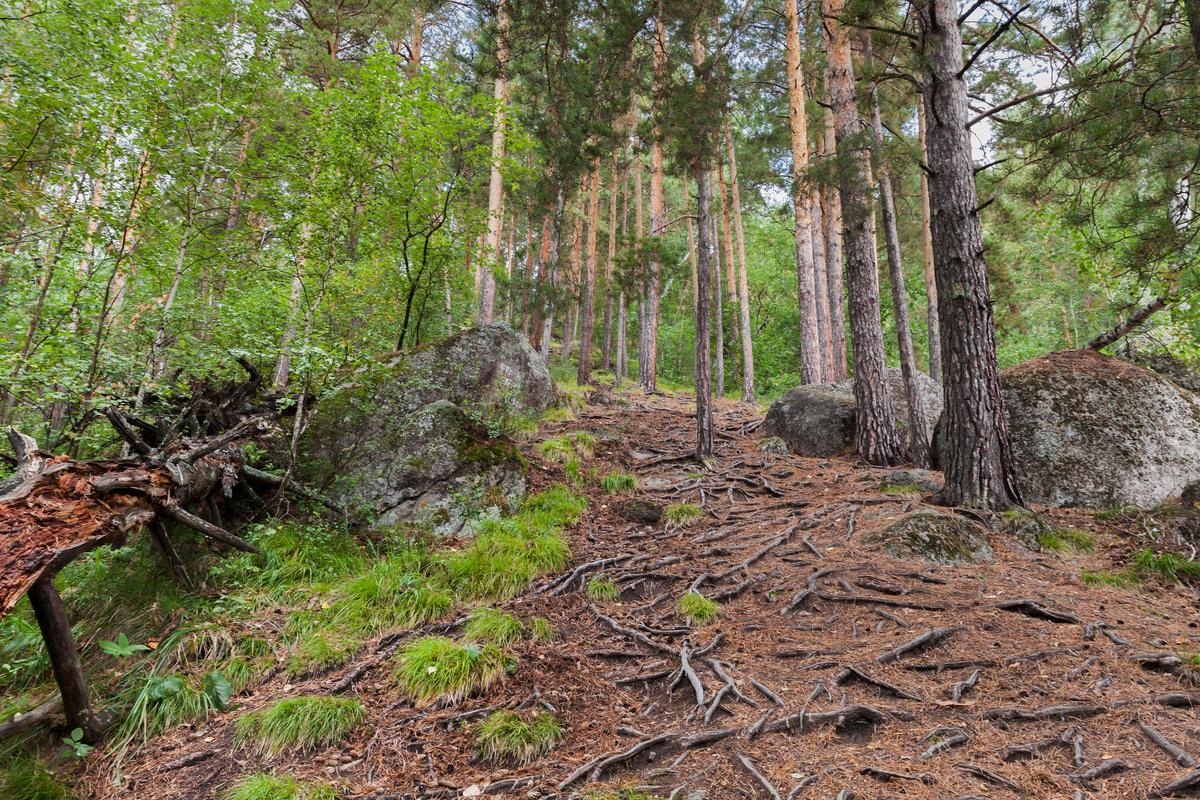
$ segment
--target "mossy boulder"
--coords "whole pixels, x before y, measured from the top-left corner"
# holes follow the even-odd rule
[[[902,558],[917,558],[936,563],[949,564],[978,563],[991,560],[992,552],[984,528],[960,516],[937,511],[922,510],[903,515],[884,527],[867,535],[864,540],[870,544],[879,544],[891,555]]]
[[[615,510],[619,516],[631,522],[647,525],[655,525],[661,521],[664,511],[662,505],[653,501],[641,498],[634,498],[618,503]]]
[[[1151,508],[1180,495],[1200,478],[1200,398],[1154,371],[1086,349],[1051,354],[1003,371],[1001,381],[1018,483],[1026,501],[1045,505],[1096,508],[1119,506]]]
[[[456,533],[476,511],[499,510],[515,505],[524,494],[527,463],[504,435],[514,419],[538,415],[555,402],[555,387],[543,362],[522,337],[503,325],[477,327],[409,353],[398,354],[354,376],[354,380],[321,402],[300,443],[300,478],[320,486],[375,528],[406,522],[428,522],[440,533]]]
[[[825,457],[844,453],[853,449],[856,429],[856,403],[851,380],[835,384],[817,384],[797,387],[789,391],[769,407],[761,432],[764,436],[781,438],[791,451],[802,456]],[[906,440],[909,425],[907,404],[902,375],[899,369],[888,369],[889,396],[901,437]],[[918,373],[918,394],[928,424],[932,425],[942,413],[943,399],[941,385],[922,373]]]

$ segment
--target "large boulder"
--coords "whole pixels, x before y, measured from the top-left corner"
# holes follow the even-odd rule
[[[852,380],[834,384],[818,384],[795,387],[770,406],[761,429],[763,435],[781,438],[791,451],[802,456],[824,457],[847,452],[854,447],[856,410]],[[943,412],[942,385],[918,371],[918,394],[928,425],[932,426]],[[909,428],[907,403],[902,375],[900,369],[888,369],[889,395],[898,426],[906,443]]]
[[[989,561],[992,557],[992,551],[987,539],[986,532],[981,526],[960,516],[939,511],[921,510],[900,516],[885,527],[865,536],[866,543],[881,545],[886,552],[900,558],[917,559],[952,565]]]
[[[1051,354],[1003,371],[1001,380],[1018,483],[1026,501],[1049,505],[1100,508],[1123,505],[1147,508],[1179,495],[1190,485],[1200,480],[1200,398],[1159,374],[1133,364],[1089,350],[1073,350]]]
[[[321,402],[300,443],[300,477],[322,486],[332,496],[374,527],[385,527],[404,522],[430,523],[439,533],[456,533],[475,510],[513,505],[524,495],[526,466],[518,451],[501,436],[513,418],[539,414],[556,401],[555,387],[542,360],[523,337],[504,325],[477,327],[416,350],[395,355],[355,375],[354,380]]]

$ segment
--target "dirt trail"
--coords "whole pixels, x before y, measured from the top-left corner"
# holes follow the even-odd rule
[[[716,466],[707,472],[686,456],[692,450],[692,404],[683,398],[610,395],[550,431],[588,430],[599,439],[590,468],[637,473],[647,500],[702,503],[705,513],[698,525],[671,530],[626,522],[600,490],[589,490],[591,508],[571,535],[576,570],[552,577],[505,606],[520,616],[546,615],[560,634],[554,643],[517,645],[518,669],[502,687],[447,709],[416,709],[389,685],[386,658],[406,635],[385,637],[344,668],[291,686],[272,678],[226,715],[164,737],[124,768],[128,787],[109,796],[127,798],[215,798],[237,777],[266,768],[335,783],[357,798],[459,797],[472,786],[520,797],[570,797],[609,788],[637,786],[667,798],[753,798],[1144,797],[1197,768],[1187,760],[1200,754],[1200,695],[1178,658],[1200,649],[1195,592],[1181,589],[1144,592],[1082,585],[1075,575],[1081,568],[1110,569],[1129,554],[1116,526],[1078,512],[1053,512],[1055,521],[1093,534],[1096,554],[1064,557],[1033,553],[994,533],[992,563],[954,568],[892,558],[863,543],[864,536],[924,500],[880,492],[883,471],[842,459],[818,460],[763,453],[752,430],[759,418],[732,403],[719,405]],[[232,748],[232,722],[241,712],[287,695],[354,691],[368,708],[367,720],[348,741],[312,757],[266,761]],[[471,762],[471,722],[494,708],[541,701],[556,710],[567,731],[564,743],[533,765],[506,771]],[[693,630],[677,614],[674,601],[691,586],[723,604],[719,622]],[[613,578],[621,589],[620,600],[592,605],[581,586],[596,573]],[[563,477],[558,467],[532,457],[535,489]],[[1000,605],[1018,598],[1034,601],[1012,609]]]

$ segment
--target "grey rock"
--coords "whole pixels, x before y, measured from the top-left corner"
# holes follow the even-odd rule
[[[781,438],[777,436],[769,436],[761,441],[759,448],[762,452],[779,455],[786,455],[790,452],[787,443]]]
[[[819,384],[795,387],[770,406],[761,429],[762,435],[781,438],[791,451],[800,455],[818,457],[832,456],[850,451],[854,445],[856,404],[851,381],[836,384]],[[901,437],[907,444],[908,428],[908,412],[902,375],[899,369],[888,369],[889,395]],[[918,373],[918,395],[929,426],[942,414],[943,398],[941,385],[922,373]]]
[[[406,522],[428,523],[441,534],[459,532],[476,513],[496,514],[518,503],[524,495],[526,463],[514,446],[505,440],[492,438],[510,417],[540,413],[556,401],[555,387],[543,362],[523,338],[504,325],[473,328],[410,353],[398,354],[379,366],[358,373],[352,382],[321,402],[301,441],[299,475],[303,480],[323,486],[326,492],[375,528]]]
[[[663,506],[650,500],[636,498],[620,502],[615,509],[619,516],[629,521],[641,524],[650,525],[656,524],[661,520],[663,513]]]
[[[885,527],[866,536],[864,540],[870,544],[880,544],[888,554],[903,558],[918,558],[935,563],[950,564],[978,563],[991,560],[992,552],[984,528],[960,516],[936,511],[922,510],[903,515]]]
[[[1051,354],[1003,371],[1001,381],[1018,484],[1026,502],[1057,506],[1100,508],[1119,506],[1150,508],[1180,495],[1200,479],[1200,398],[1154,372],[1122,360],[1084,349]]]
[[[927,493],[935,493],[940,491],[942,487],[942,480],[940,474],[930,470],[913,468],[906,470],[896,470],[886,474],[880,484],[880,488],[913,486]]]

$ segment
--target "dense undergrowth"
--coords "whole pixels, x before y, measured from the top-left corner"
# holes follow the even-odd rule
[[[117,781],[121,764],[141,743],[181,723],[200,721],[231,706],[239,692],[280,667],[292,679],[313,675],[347,663],[371,638],[449,617],[457,605],[473,606],[460,642],[440,637],[417,638],[393,660],[396,685],[420,703],[435,697],[461,697],[504,677],[516,662],[506,648],[522,638],[543,642],[554,635],[545,619],[521,620],[486,605],[510,598],[542,574],[563,568],[572,557],[562,531],[580,518],[587,501],[566,487],[558,485],[529,496],[508,517],[474,519],[472,536],[460,542],[439,542],[426,530],[410,526],[362,534],[317,518],[277,520],[249,526],[241,532],[263,552],[218,559],[194,545],[192,585],[188,591],[164,579],[144,536],[121,548],[96,550],[61,572],[57,582],[73,620],[95,699],[118,719],[105,745]],[[315,747],[340,738],[362,719],[363,709],[353,701],[297,697],[245,715],[236,722],[238,744],[256,752],[271,753]],[[27,710],[55,692],[41,638],[27,603],[0,623],[0,687],[4,717]],[[76,741],[48,747],[36,732],[6,742],[0,752],[0,796],[22,800],[69,798],[71,793],[42,765],[87,756],[90,748]],[[330,796],[328,786],[298,783],[287,776],[263,775],[242,780],[228,795],[235,800],[318,800]],[[428,669],[434,662],[459,667],[439,671],[440,684],[430,681]],[[283,615],[260,613],[283,608]]]

